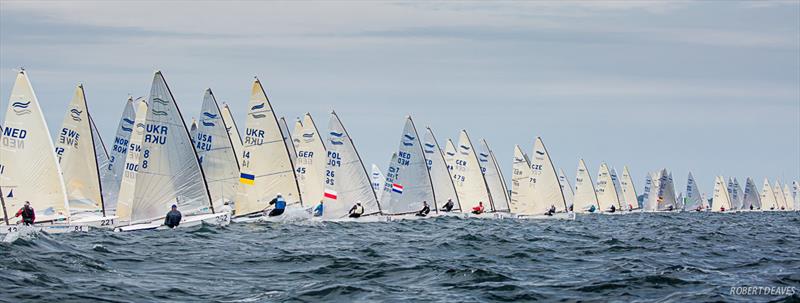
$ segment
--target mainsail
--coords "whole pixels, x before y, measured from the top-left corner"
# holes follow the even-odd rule
[[[453,165],[451,172],[454,184],[462,207],[470,207],[475,206],[482,202],[487,209],[493,209],[492,202],[487,184],[481,171],[481,167],[476,153],[466,131],[462,130],[459,136],[458,150],[454,152]]]
[[[541,215],[554,206],[557,212],[564,212],[568,209],[566,203],[556,171],[548,152],[541,138],[537,137],[533,147],[532,158],[530,162],[530,176],[529,180],[531,189],[532,204],[528,211],[521,214],[534,215]]]
[[[451,139],[448,139],[446,143],[443,151],[443,155],[447,168],[451,175],[452,180],[452,175],[455,164],[456,152],[455,146]],[[453,178],[454,188],[455,186],[455,181]]]
[[[533,198],[531,192],[531,168],[530,161],[518,145],[515,145],[512,166],[512,187],[510,201],[510,208],[511,212],[516,214],[533,213]]]
[[[198,128],[197,124],[197,120],[193,117],[192,116],[192,121],[189,130],[189,132],[192,144],[194,145],[197,132],[197,128]]]
[[[509,211],[508,191],[506,183],[493,152],[484,138],[481,141],[481,149],[479,153],[479,163],[484,174],[484,178],[488,187],[491,196],[492,206],[494,211],[506,212]]]
[[[133,99],[129,97],[126,103],[122,116],[118,125],[113,144],[109,157],[109,161],[103,183],[105,207],[107,214],[116,214],[117,202],[124,171],[125,171],[125,163],[132,132],[133,132],[136,115]]]
[[[201,111],[194,142],[200,162],[206,178],[214,208],[218,210],[227,202],[231,202],[235,200],[239,187],[238,183],[239,171],[238,157],[233,148],[233,144],[215,97],[210,89],[205,89]]]
[[[761,202],[761,210],[774,210],[778,208],[777,201],[771,186],[766,178],[765,179],[762,188],[762,190],[760,198]]]
[[[644,211],[655,211],[657,206],[651,201],[650,197],[656,194],[654,192],[655,188],[655,184],[658,178],[655,174],[649,172],[646,176],[642,199],[643,202],[642,207]]]
[[[372,188],[369,176],[350,136],[345,129],[336,113],[332,111],[328,128],[329,129],[327,159],[325,177],[325,185],[324,196],[327,201],[323,218],[341,218],[347,215],[349,209],[359,201],[363,207],[365,215],[380,214],[381,207]]]
[[[377,165],[373,164],[372,163],[371,181],[372,187],[375,192],[378,201],[382,201],[383,187],[386,178]]]
[[[89,120],[91,127],[92,135],[92,139],[94,146],[99,176],[100,176],[101,192],[103,200],[103,214],[110,214],[108,206],[110,197],[115,197],[115,194],[113,195],[108,192],[107,187],[111,183],[115,181],[112,172],[109,170],[110,160],[108,152],[91,115],[89,115]]]
[[[781,184],[779,179],[775,181],[775,185],[772,187],[774,195],[776,201],[777,209],[783,210],[787,209],[787,203],[786,201],[783,193]]]
[[[627,166],[624,166],[623,171],[621,178],[620,183],[622,194],[621,198],[625,208],[630,209],[635,209],[639,208],[638,202],[638,198],[631,174]]]
[[[185,215],[213,213],[210,194],[195,150],[190,139],[190,135],[178,106],[161,72],[157,71],[154,77],[149,99],[151,103],[146,113],[145,133],[142,140],[139,166],[136,178],[130,223],[149,222],[163,217],[172,205],[177,205]]]
[[[296,148],[296,153],[297,159],[295,163],[295,170],[301,195],[306,202],[306,205],[314,205],[323,199],[326,164],[326,148],[322,138],[311,115],[306,113],[303,118],[303,122],[296,123],[293,142]]]
[[[784,202],[786,206],[786,210],[795,210],[795,203],[794,198],[792,194],[788,185],[789,184],[784,184],[783,191],[784,198]]]
[[[733,178],[732,186],[732,190],[730,191],[734,194],[732,195],[731,196],[731,200],[732,206],[731,204],[732,209],[742,209],[743,205],[743,193],[741,185],[739,183],[737,178]]]
[[[15,212],[22,207],[26,201],[30,201],[32,206],[36,211],[37,222],[44,222],[69,216],[69,208],[61,170],[54,152],[54,146],[40,106],[25,71],[20,71],[17,76],[11,92],[8,108],[5,115],[2,138],[0,145],[0,187],[6,212]]]
[[[612,178],[611,173],[606,163],[604,161],[600,166],[597,179],[596,194],[599,206],[601,210],[606,210],[610,209],[612,205],[619,211],[621,207],[613,179]]]
[[[428,168],[433,186],[437,210],[449,200],[453,201],[453,211],[461,210],[460,202],[449,170],[446,161],[437,141],[430,127],[428,127],[423,138],[423,147]]]
[[[296,166],[296,162],[297,154],[295,147],[292,141],[292,136],[290,132],[286,121],[284,117],[280,117],[279,122],[280,130],[283,137],[284,142],[288,149],[290,154],[290,158],[292,162],[293,166]]]
[[[568,209],[572,207],[574,202],[574,188],[569,181],[563,169],[559,169],[559,182],[561,187],[562,193],[565,199]]]
[[[575,192],[573,212],[580,213],[587,212],[591,206],[599,207],[598,201],[594,185],[589,172],[583,159],[580,159],[576,174]]]
[[[687,182],[686,192],[684,198],[684,210],[696,210],[704,206],[703,199],[696,182],[691,172],[689,172]]]
[[[387,214],[407,214],[416,212],[422,208],[422,201],[426,202],[434,209],[437,204],[432,183],[420,138],[411,117],[407,115],[399,144],[396,160],[389,163],[389,170],[394,172],[394,181],[385,183],[382,205],[383,212]]]
[[[743,205],[742,209],[749,210],[752,208],[755,209],[760,209],[761,205],[760,196],[755,184],[755,183],[752,179],[748,177],[745,183],[743,199]]]
[[[238,129],[229,107],[227,103],[223,103],[221,109],[222,118],[227,128],[228,134],[231,139],[232,145],[234,151],[237,156],[237,159],[241,157],[243,149],[242,146],[242,140]]]
[[[121,222],[131,222],[132,209],[136,182],[136,178],[140,165],[142,141],[144,137],[146,119],[149,106],[145,100],[137,100],[133,106],[136,108],[133,119],[128,127],[132,129],[129,139],[125,148],[127,152],[123,162],[123,169],[121,175],[121,181],[118,196],[116,214]]]
[[[93,133],[83,86],[79,84],[65,114],[62,126],[57,135],[55,146],[55,151],[61,167],[71,215],[93,213],[98,213],[104,215],[102,188]]]
[[[715,183],[713,192],[712,203],[712,211],[719,211],[730,210],[731,206],[731,202],[730,198],[724,178],[718,175],[715,179]]]
[[[291,158],[290,151],[284,139],[280,130],[279,122],[259,80],[255,79],[252,86],[249,104],[249,110],[246,121],[246,133],[243,144],[243,149],[240,159],[240,189],[236,201],[236,216],[249,215],[266,209],[272,199],[276,198],[277,194],[281,194],[288,205],[298,204],[302,205],[300,192]]]

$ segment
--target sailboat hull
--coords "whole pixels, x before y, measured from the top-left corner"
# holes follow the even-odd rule
[[[28,226],[19,224],[21,225],[10,225],[0,228],[0,234],[17,234],[21,236],[38,232],[45,232],[49,234],[57,234],[73,232],[85,232],[89,231],[90,227],[84,225],[64,224],[42,225],[38,225]]]
[[[231,223],[231,217],[229,213],[224,213],[208,214],[189,216],[183,218],[180,224],[177,228],[189,228],[203,225],[226,226]],[[159,230],[172,229],[165,225],[159,220],[148,223],[138,224],[117,227],[113,231],[120,232],[140,231],[149,230]]]
[[[576,213],[566,213],[560,212],[562,213],[556,213],[550,216],[546,215],[515,215],[515,219],[532,220],[576,220]]]

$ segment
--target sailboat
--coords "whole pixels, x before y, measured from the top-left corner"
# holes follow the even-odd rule
[[[296,148],[296,153],[297,159],[295,163],[295,170],[301,195],[310,207],[323,199],[324,193],[324,184],[327,156],[327,149],[315,123],[311,115],[307,112],[303,118],[302,122],[298,121],[295,125],[295,128],[293,141]]]
[[[433,190],[435,198],[437,202],[436,209],[438,211],[449,201],[453,201],[453,207],[451,211],[458,212],[462,210],[461,204],[451,177],[449,169],[443,153],[430,127],[427,127],[423,140],[423,147],[431,180],[433,184]]]
[[[510,204],[509,204],[511,212],[515,214],[524,213],[533,213],[532,209],[533,201],[530,178],[532,173],[529,158],[522,150],[519,145],[515,145],[512,165],[511,190]]]
[[[567,205],[567,209],[572,209],[574,202],[574,188],[569,181],[563,169],[559,169],[559,182]]]
[[[790,191],[788,184],[784,184],[783,190],[784,200],[784,205],[786,206],[786,210],[796,210],[795,205],[794,197]]]
[[[683,197],[684,201],[683,210],[686,211],[704,211],[704,206],[703,199],[696,182],[691,172],[689,172],[687,180],[687,184],[685,196]]]
[[[124,215],[117,211],[121,221],[127,219],[127,226],[118,226],[115,231],[127,231],[161,229],[169,228],[163,225],[163,218],[172,205],[176,205],[183,214],[180,227],[196,226],[201,224],[226,225],[230,223],[230,214],[226,212],[215,212],[206,177],[202,169],[197,153],[190,140],[190,135],[178,106],[161,72],[155,71],[149,99],[151,103],[147,109],[139,108],[137,119],[141,119],[140,114],[144,114],[144,123],[137,121],[137,132],[143,132],[132,137],[131,141],[142,144],[128,150],[138,149],[138,161],[133,163],[127,162],[126,166],[134,164],[132,169],[136,172],[133,184],[123,182],[122,187],[133,185],[133,190],[121,188],[121,196],[123,189],[127,191],[125,201],[126,209]]]
[[[321,219],[326,220],[363,221],[372,221],[381,220],[381,205],[378,201],[371,184],[369,176],[350,136],[342,124],[337,114],[332,111],[328,128],[328,146],[324,186],[325,210]],[[359,202],[364,209],[364,214],[358,218],[348,218],[350,209]]]
[[[291,152],[282,134],[278,119],[260,81],[256,78],[253,83],[249,103],[249,110],[246,121],[246,132],[243,144],[243,149],[240,159],[240,189],[236,199],[235,222],[241,222],[271,220],[280,220],[287,217],[288,213],[272,218],[267,216],[266,211],[270,206],[269,202],[276,198],[279,193],[287,204],[287,213],[293,208],[303,207],[303,203],[292,160]]]
[[[622,203],[624,203],[623,208],[629,211],[639,208],[638,203],[638,198],[631,174],[627,166],[623,166],[623,173],[621,177],[620,183],[622,194]]]
[[[422,209],[425,202],[435,213],[437,202],[435,198],[433,186],[419,135],[411,117],[407,115],[398,147],[397,158],[390,162],[387,174],[394,175],[390,183],[388,178],[383,190],[382,210],[383,214],[392,216],[413,215]]]
[[[238,159],[242,154],[243,149],[242,147],[243,143],[238,129],[229,107],[227,103],[223,103],[221,109],[221,113],[224,124],[226,125],[229,136],[231,139],[232,147]]]
[[[386,178],[384,174],[383,174],[378,166],[372,163],[371,177],[371,181],[372,187],[375,192],[377,200],[382,201],[383,187]]]
[[[777,206],[777,209],[782,210],[786,210],[787,208],[787,203],[785,199],[785,197],[783,193],[781,184],[779,179],[776,179],[775,185],[772,187]]]
[[[744,193],[743,198],[743,203],[742,210],[751,210],[760,209],[761,207],[760,195],[754,181],[749,177],[745,181]]]
[[[737,179],[729,177],[727,185],[727,188],[731,204],[731,210],[739,210],[742,206],[742,202],[741,189],[739,185]]]
[[[558,176],[549,154],[541,138],[537,137],[533,146],[532,158],[530,160],[523,154],[524,159],[530,163],[528,172],[529,176],[523,186],[527,185],[527,193],[530,199],[521,201],[518,205],[521,206],[512,212],[519,218],[538,219],[574,219],[574,213],[569,213],[567,204],[562,191]],[[515,152],[515,162],[516,158],[517,152]]]
[[[649,197],[651,206],[655,208],[651,211],[670,211],[677,210],[676,198],[673,180],[670,173],[665,169],[663,169],[655,175],[658,177],[653,179],[653,191]]]
[[[2,234],[17,234],[44,230],[51,233],[89,230],[87,226],[77,225],[69,225],[70,213],[62,172],[55,153],[51,152],[54,148],[47,125],[35,94],[25,71],[18,72],[12,91],[8,108],[5,115],[0,143],[0,201],[3,209],[5,226],[0,230]],[[27,200],[36,211],[35,226],[18,225],[13,215],[23,206]]]
[[[130,138],[134,128],[135,110],[133,98],[129,97],[126,102],[126,104],[119,122],[111,150],[105,176],[106,181],[103,182],[105,207],[106,209],[106,214],[116,215],[117,202],[125,164]]]
[[[89,225],[99,227],[113,227],[116,216],[111,216],[106,214],[105,204],[100,169],[100,159],[107,159],[106,151],[99,139],[91,119],[86,101],[83,85],[78,85],[70,103],[61,128],[58,133],[55,144],[55,151],[62,170],[72,223]]]
[[[451,139],[447,139],[443,152],[443,156],[447,167],[450,172],[452,180],[452,172],[454,168],[455,164],[456,152],[455,146]],[[454,186],[455,188],[455,179],[453,179]],[[460,208],[463,210],[465,208]]]
[[[624,196],[623,194],[619,176],[617,173],[616,168],[610,167],[610,171],[609,171],[611,179],[617,194],[619,205],[619,210],[623,210],[626,207],[624,201]]]
[[[500,169],[495,156],[485,139],[481,139],[480,143],[479,162],[487,185],[491,196],[492,206],[494,212],[509,212],[509,204],[508,191],[502,171]]]
[[[197,126],[194,142],[201,166],[204,171],[213,206],[216,211],[231,211],[233,202],[235,201],[238,189],[239,165],[237,155],[233,148],[233,142],[228,131],[228,126],[222,118],[222,114],[212,90],[208,88],[204,93],[199,122]]]
[[[764,211],[770,210],[770,211],[779,209],[777,201],[772,188],[769,183],[767,178],[765,178],[762,189],[760,197],[761,203],[761,210]]]
[[[795,204],[794,209],[796,210],[800,210],[800,183],[796,180],[792,182],[792,194]]]
[[[189,131],[191,141],[193,145],[195,144],[195,140],[197,132],[198,125],[197,124],[197,120],[193,117],[190,119],[192,120]]]
[[[284,117],[280,117],[279,124],[282,136],[286,146],[289,149],[290,157],[293,166],[296,166],[296,162],[297,154],[295,147],[293,143],[292,136],[290,132],[286,121]]]
[[[452,161],[453,165],[451,173],[455,188],[460,199],[463,208],[465,205],[471,208],[482,203],[485,209],[493,212],[494,208],[491,195],[476,153],[466,131],[461,129],[458,146]],[[480,214],[476,216],[491,217],[495,217],[490,214],[485,215]]]
[[[576,213],[586,213],[593,212],[591,209],[593,205],[596,209],[594,212],[601,211],[594,185],[589,172],[583,159],[580,159],[576,174],[574,205],[573,210]]]
[[[716,176],[711,206],[711,210],[714,212],[722,212],[727,211],[731,209],[731,201],[727,187],[724,178],[720,176]]]
[[[615,185],[613,181],[609,167],[605,162],[602,162],[600,166],[597,179],[597,183],[595,189],[598,203],[601,211],[610,213],[613,205],[614,211],[621,210],[621,206]]]

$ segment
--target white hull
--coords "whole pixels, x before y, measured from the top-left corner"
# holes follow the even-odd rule
[[[370,215],[368,216],[364,216],[356,218],[345,217],[341,218],[331,219],[324,219],[320,217],[313,217],[310,221],[321,222],[343,222],[364,223],[387,222],[392,220],[388,216],[380,215]]]
[[[73,218],[70,223],[74,225],[90,226],[96,228],[112,229],[117,226],[118,220],[118,216],[100,216],[92,215],[94,216],[89,216],[77,218]]]
[[[187,228],[199,226],[203,224],[221,226],[226,226],[230,224],[231,220],[230,213],[224,213],[208,214],[189,216],[182,218],[181,223],[175,228]],[[159,230],[170,229],[169,227],[165,226],[161,220],[157,220],[149,223],[135,224],[134,225],[120,226],[114,229],[113,231],[122,232],[149,230]]]
[[[233,223],[247,223],[270,222],[288,222],[305,221],[311,219],[311,208],[306,209],[292,206],[288,206],[282,215],[268,217],[269,210],[259,213],[238,217],[234,217],[232,220]]]
[[[576,220],[576,213],[556,213],[550,216],[546,215],[515,215],[515,219],[536,220]]]
[[[469,218],[491,219],[498,219],[513,218],[514,216],[513,214],[505,212],[485,212],[480,214],[476,214],[469,212],[471,213],[465,213],[466,217]]]

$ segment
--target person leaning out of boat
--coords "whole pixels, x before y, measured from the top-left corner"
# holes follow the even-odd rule
[[[179,225],[182,218],[182,216],[181,212],[177,210],[177,205],[172,204],[174,205],[171,206],[171,210],[167,213],[165,218],[164,225],[168,226],[170,228],[175,228]]]
[[[324,209],[323,200],[320,200],[318,205],[315,208],[313,212],[313,216],[316,217],[320,217],[323,215]]]
[[[594,206],[593,204],[589,207],[588,212],[592,213],[596,211],[596,209],[595,204]]]
[[[274,205],[274,207],[268,214],[269,217],[282,215],[284,212],[286,207],[286,203],[284,199],[280,193],[278,193],[275,198],[270,201],[268,205]]]
[[[428,215],[430,212],[430,208],[426,201],[423,201],[423,207],[417,214],[416,212],[416,216],[424,217]]]
[[[444,206],[443,205],[442,211],[447,212],[453,211],[452,210],[454,206],[454,204],[452,200],[452,199],[448,199],[448,200]]]
[[[482,201],[478,203],[480,204],[479,205],[472,208],[472,213],[475,214],[482,214],[485,210],[484,206],[483,205]]]
[[[30,202],[26,201],[23,207],[19,209],[20,210],[16,213],[15,217],[22,217],[22,221],[24,225],[33,225],[35,221],[35,213],[34,209],[30,206]]]
[[[556,209],[554,205],[551,205],[551,206],[545,214],[545,215],[550,216],[554,215],[556,213]]]
[[[616,210],[615,204],[614,206],[613,203],[610,207],[609,211],[610,213],[614,213]]]
[[[349,217],[354,218],[359,218],[364,212],[364,208],[361,204],[361,201],[357,201],[355,205],[349,210]]]

